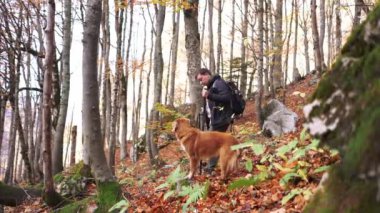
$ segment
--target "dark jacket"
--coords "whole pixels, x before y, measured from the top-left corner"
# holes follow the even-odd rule
[[[211,118],[208,117],[207,111],[205,109],[205,115],[208,127],[210,119],[211,119],[211,129],[217,129],[224,126],[231,124],[231,117],[233,113],[231,107],[230,100],[231,102],[231,92],[227,84],[219,75],[216,75],[211,78],[209,83],[207,87],[209,93],[207,99],[210,109],[211,114]],[[206,102],[204,108],[206,109]]]

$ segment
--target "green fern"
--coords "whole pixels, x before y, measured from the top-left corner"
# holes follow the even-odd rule
[[[231,146],[231,150],[236,150],[248,147],[251,147],[252,145],[255,141],[256,140],[248,140],[250,141],[246,141],[246,142]]]
[[[251,159],[248,159],[245,164],[245,167],[248,172],[252,172],[253,167],[253,163]]]
[[[200,199],[201,198],[205,199],[207,196],[210,184],[210,182],[208,181],[203,185],[196,184],[193,186],[183,186],[179,194],[179,196],[185,197],[183,196],[188,196],[188,198],[186,201],[186,202],[182,208],[183,212],[185,212],[190,204],[193,203],[194,203]]]
[[[178,165],[176,169],[171,173],[170,174],[167,179],[164,183],[155,188],[155,190],[158,190],[164,188],[168,188],[172,190],[174,189],[177,183],[181,180],[185,179],[186,175],[186,173],[182,171],[181,170],[180,165]]]
[[[241,188],[246,187],[252,186],[253,185],[257,185],[257,184],[266,180],[269,178],[269,173],[267,172],[261,172],[259,174],[247,179],[248,178],[241,178],[232,182],[228,187],[228,191],[230,191]]]
[[[300,189],[293,189],[292,191],[285,196],[283,198],[281,202],[282,205],[284,205],[290,200],[297,195],[301,194],[302,192],[302,190]]]
[[[112,212],[118,210],[117,212],[123,213],[127,211],[130,206],[130,204],[128,200],[123,199],[121,200],[110,208],[108,211],[108,212]]]
[[[279,147],[276,151],[276,155],[284,159],[287,159],[285,155],[286,153],[291,151],[294,147],[295,148],[298,143],[298,141],[297,140],[293,140],[293,141],[286,145]]]

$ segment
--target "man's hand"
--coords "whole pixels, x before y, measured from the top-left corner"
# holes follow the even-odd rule
[[[209,93],[207,90],[207,86],[206,88],[203,88],[202,93],[202,97],[207,98]]]

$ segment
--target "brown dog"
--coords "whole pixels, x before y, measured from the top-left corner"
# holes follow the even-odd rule
[[[226,179],[227,175],[235,169],[237,164],[237,159],[239,154],[239,150],[232,151],[230,146],[238,144],[238,142],[234,137],[229,134],[220,132],[211,131],[205,132],[195,128],[191,127],[189,119],[184,118],[180,118],[173,122],[173,131],[177,139],[181,144],[183,148],[186,152],[190,160],[190,171],[188,175],[189,179],[193,178],[199,164],[200,160],[204,160],[213,157],[220,156],[219,160],[221,165],[221,175],[223,179]]]

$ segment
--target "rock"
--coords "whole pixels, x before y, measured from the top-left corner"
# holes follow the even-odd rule
[[[314,74],[311,79],[308,83],[309,86],[312,86],[318,83],[320,79],[317,74]]]
[[[269,101],[269,103],[264,107],[263,112],[265,113],[265,117],[263,125],[263,131],[264,135],[268,137],[277,136],[294,131],[295,129],[298,118],[297,114],[287,108],[284,104],[279,101],[275,99],[273,99]]]

